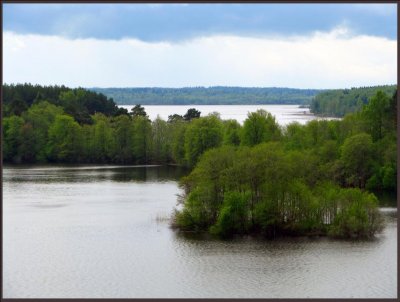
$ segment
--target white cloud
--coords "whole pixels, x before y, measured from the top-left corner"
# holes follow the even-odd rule
[[[319,32],[309,36],[287,38],[254,38],[231,36],[216,36],[199,38],[181,43],[149,43],[133,39],[115,40],[78,39],[70,40],[56,36],[22,35],[9,32],[3,32],[3,74],[5,83],[15,83],[28,82],[46,85],[53,84],[62,84],[72,87],[136,87],[151,86],[170,87],[223,85],[234,86],[268,86],[310,88],[334,88],[396,83],[397,71],[397,42],[385,38],[369,36],[349,36],[345,27],[326,33]]]

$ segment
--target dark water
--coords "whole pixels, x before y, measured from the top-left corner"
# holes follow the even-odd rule
[[[176,180],[188,171],[173,167],[61,166],[7,167],[3,170],[3,297],[8,298],[91,298],[187,297],[222,298],[248,297],[261,298],[305,298],[309,297],[328,298],[395,298],[397,294],[397,209],[386,205],[383,209],[387,222],[386,230],[373,241],[341,241],[326,239],[293,238],[270,241],[260,241],[249,238],[226,241],[190,239],[179,235],[168,227],[168,217],[176,204],[176,194],[180,193]]]

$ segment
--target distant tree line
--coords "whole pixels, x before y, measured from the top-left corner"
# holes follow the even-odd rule
[[[384,86],[378,86],[344,89],[330,90],[319,93],[312,99],[310,107],[311,112],[316,114],[325,116],[342,117],[346,114],[362,110],[363,107],[374,94],[379,90],[383,91],[389,95],[393,95],[396,89],[397,85],[386,85]]]
[[[314,96],[323,90],[309,89],[275,88],[277,87],[267,88],[227,87],[218,86],[216,87],[159,88],[93,88],[90,90],[105,94],[105,95],[114,99],[117,104],[122,105],[131,105],[135,104],[150,105],[192,105],[196,104],[207,105],[236,105],[243,104],[247,105],[256,104],[309,104]]]

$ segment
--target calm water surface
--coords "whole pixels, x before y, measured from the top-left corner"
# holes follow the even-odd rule
[[[189,108],[195,108],[201,112],[201,116],[205,116],[210,113],[215,112],[220,113],[221,119],[235,119],[242,124],[247,117],[248,112],[254,112],[260,109],[264,109],[274,115],[278,123],[282,125],[286,125],[292,122],[296,121],[303,125],[308,121],[316,119],[322,119],[310,114],[309,108],[299,108],[299,105],[164,105],[166,106],[158,105],[147,105],[142,107],[144,107],[151,120],[153,120],[159,115],[162,119],[167,120],[169,115],[177,114],[184,115]],[[119,107],[127,108],[130,112],[132,105],[120,105]]]
[[[174,167],[70,166],[16,167],[8,166],[3,171],[3,297],[8,298],[92,298],[199,297],[233,298],[237,297],[282,298],[328,297],[337,298],[361,297],[366,298],[395,298],[397,294],[397,214],[396,208],[385,206],[384,211],[387,222],[386,230],[374,241],[358,242],[300,238],[260,241],[249,238],[226,241],[191,239],[182,237],[169,228],[167,218],[176,205],[176,194],[180,193],[176,180],[187,172]]]

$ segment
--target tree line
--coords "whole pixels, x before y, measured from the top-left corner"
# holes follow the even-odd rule
[[[152,121],[148,117],[143,107],[139,105],[134,106],[130,113],[108,116],[100,112],[90,115],[91,123],[81,123],[72,115],[67,113],[64,107],[56,105],[46,100],[35,102],[19,115],[14,114],[3,117],[3,161],[11,163],[43,163],[47,162],[86,163],[155,164],[177,164],[193,168],[202,154],[209,149],[224,146],[253,146],[265,142],[277,142],[285,146],[285,150],[294,150],[310,156],[314,162],[319,162],[324,167],[321,173],[341,186],[354,186],[362,188],[395,190],[396,186],[396,137],[397,93],[391,97],[379,90],[364,107],[362,111],[346,115],[342,120],[313,120],[304,125],[292,123],[284,127],[279,126],[271,114],[262,110],[250,113],[242,126],[235,120],[221,120],[217,112],[200,118],[200,112],[193,108],[184,115],[170,115],[167,122],[159,117]]]
[[[310,106],[310,111],[316,114],[325,116],[342,117],[348,113],[359,111],[361,111],[363,107],[374,94],[379,90],[391,95],[395,92],[397,85],[386,85],[384,86],[360,87],[361,88],[342,89],[330,90],[319,93],[312,99]]]
[[[218,86],[214,87],[197,87],[175,88],[93,88],[90,90],[104,94],[114,99],[117,104],[122,105],[142,104],[143,105],[192,105],[196,104],[207,105],[238,105],[242,104],[246,105],[257,104],[309,104],[314,96],[323,90],[309,89],[300,89],[272,87],[268,88],[244,87],[231,87]]]
[[[123,108],[119,108],[112,99],[107,98],[105,95],[81,88],[72,89],[64,86],[42,86],[25,83],[25,84],[10,85],[6,84],[3,85],[3,116],[8,116],[15,115],[19,116],[34,104],[46,101],[62,108],[66,114],[71,115],[79,124],[89,124],[94,123],[90,116],[96,113],[101,113],[107,116],[115,116],[123,114],[127,115],[128,111]]]

